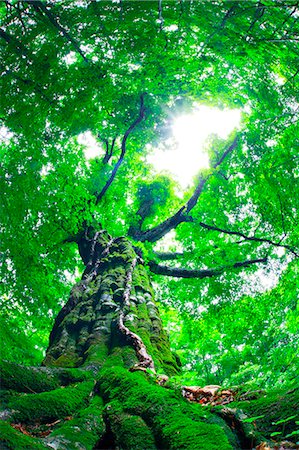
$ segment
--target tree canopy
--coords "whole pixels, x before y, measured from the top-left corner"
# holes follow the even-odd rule
[[[2,135],[1,152],[1,229],[2,327],[7,345],[3,356],[27,363],[40,361],[55,317],[66,300],[71,286],[84,269],[75,242],[83,229],[98,222],[115,237],[128,236],[140,251],[154,280],[154,285],[173,344],[192,376],[207,382],[241,383],[260,379],[262,385],[285,381],[285,372],[295,378],[296,366],[299,285],[298,280],[299,234],[298,221],[299,185],[298,83],[299,71],[299,13],[297,0],[208,1],[20,1],[8,0],[0,4],[1,24]],[[169,143],[173,119],[193,110],[195,103],[225,109],[239,109],[242,115],[241,126],[225,140],[213,135],[208,145],[210,168],[199,172],[184,192],[170,173],[158,173],[146,158],[153,148]],[[88,160],[77,137],[89,131],[101,149],[97,157]],[[262,286],[271,280],[267,290]]]

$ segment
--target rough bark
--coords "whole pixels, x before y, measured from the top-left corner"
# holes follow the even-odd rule
[[[298,389],[275,404],[275,400],[259,399],[254,406],[239,404],[233,406],[237,410],[216,408],[214,413],[199,404],[191,404],[169,385],[160,386],[161,379],[155,370],[172,375],[179,373],[178,362],[170,350],[168,338],[163,329],[147,273],[140,258],[127,238],[113,238],[105,231],[88,228],[79,241],[79,250],[86,267],[81,280],[72,290],[69,300],[57,316],[51,334],[43,368],[23,367],[12,362],[0,361],[2,407],[0,411],[0,446],[4,449],[20,450],[24,449],[87,450],[105,449],[142,450],[166,449],[207,450],[242,450],[245,442],[252,447],[269,436],[267,416],[271,416],[271,422],[290,415],[290,405],[299,405]],[[251,432],[243,419],[245,415],[239,410],[240,406],[256,415],[256,409],[265,418],[263,422],[263,436]],[[288,429],[293,430],[294,423]]]
[[[278,391],[267,394],[263,393],[255,400],[230,404],[229,407],[215,407],[213,411],[199,404],[192,404],[182,397],[180,392],[159,385],[155,376],[141,372],[130,373],[127,369],[117,366],[102,369],[97,373],[83,369],[68,369],[43,367],[37,368],[21,366],[11,362],[0,361],[0,370],[3,381],[1,388],[2,406],[0,426],[0,448],[16,450],[31,449],[83,450],[102,449],[147,450],[151,449],[222,450],[239,450],[250,449],[262,442],[271,442],[271,433],[283,427],[285,433],[291,433],[296,427],[294,415],[299,406],[299,389],[295,388],[287,392]],[[256,423],[248,423],[247,417],[257,417]],[[274,425],[281,420],[286,423]]]
[[[90,229],[80,238],[79,247],[81,256],[86,265],[81,281],[73,288],[69,300],[58,315],[51,333],[49,346],[44,362],[45,366],[66,367],[94,367],[99,368],[116,364],[133,370],[138,369],[158,369],[171,375],[179,372],[178,361],[170,350],[168,337],[163,329],[159,313],[154,300],[153,291],[141,258],[137,255],[128,239],[124,238],[113,239],[108,233],[102,230],[96,232]]]

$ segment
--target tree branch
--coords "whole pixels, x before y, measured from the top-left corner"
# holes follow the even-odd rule
[[[209,175],[200,179],[196,189],[194,193],[187,203],[186,206],[186,213],[188,214],[191,210],[196,205],[200,195],[206,182],[210,179],[213,174],[209,174]],[[238,141],[237,137],[236,137],[233,142],[225,151],[220,158],[212,167],[215,169],[222,164],[222,163],[225,159],[234,149],[237,145]]]
[[[185,255],[185,253],[183,252],[155,252],[155,256],[159,258],[161,260],[176,260]]]
[[[229,265],[213,269],[194,270],[190,269],[178,268],[174,268],[160,265],[150,260],[149,264],[150,271],[156,274],[181,278],[197,278],[201,279],[205,278],[209,278],[220,275],[226,271],[232,269],[236,269],[240,268],[247,267],[253,264],[263,263],[267,263],[267,257],[259,259],[247,260],[243,262],[239,262]]]
[[[185,222],[189,222],[193,220],[188,214],[194,207],[197,203],[199,198],[206,183],[214,174],[214,173],[207,174],[209,175],[199,177],[199,181],[193,194],[187,202],[179,211],[169,218],[160,224],[153,228],[149,230],[142,232],[139,230],[134,230],[134,234],[130,236],[135,240],[143,242],[146,241],[152,242],[156,242],[171,230],[177,227],[180,223]],[[237,136],[233,142],[225,151],[216,163],[211,167],[214,169],[221,165],[225,159],[233,150],[237,145],[238,141]]]
[[[241,232],[223,229],[216,226],[206,224],[202,222],[199,222],[199,225],[204,228],[212,231],[216,231],[222,233],[230,235],[233,235],[241,237],[245,240],[248,241],[252,241],[264,243],[267,243],[271,245],[276,247],[280,247],[284,248],[292,253],[294,256],[299,257],[299,254],[290,246],[281,244],[281,240],[280,242],[271,241],[273,240],[265,238],[260,238],[253,236],[248,236]]]
[[[102,161],[105,164],[107,164],[110,160],[113,154],[114,145],[115,145],[116,138],[117,137],[113,138],[110,148],[108,139],[101,139],[100,135],[98,135],[99,139],[100,139],[104,142],[106,149],[105,154]]]
[[[127,130],[124,135],[122,140],[121,147],[121,154],[111,173],[110,177],[101,191],[96,198],[96,205],[99,203],[112,183],[122,162],[123,162],[126,151],[126,142],[129,136],[136,126],[143,120],[145,112],[144,101],[144,93],[140,97],[140,104],[139,115]]]

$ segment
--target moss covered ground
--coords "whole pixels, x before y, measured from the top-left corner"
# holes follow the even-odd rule
[[[2,364],[3,383],[2,398],[4,411],[1,416],[6,420],[1,423],[1,449],[30,449],[53,448],[60,450],[90,450],[102,448],[118,448],[124,450],[178,449],[195,450],[213,450],[244,449],[244,442],[256,443],[271,439],[271,433],[281,432],[281,438],[295,430],[299,407],[299,391],[297,387],[284,391],[275,391],[265,394],[254,400],[230,403],[228,408],[234,412],[234,420],[230,423],[225,415],[221,406],[210,409],[183,399],[180,391],[160,386],[153,374],[141,372],[132,372],[121,366],[124,362],[124,355],[117,347],[114,353],[110,355],[109,363],[117,363],[112,367],[105,366],[98,372],[70,369],[45,368],[37,369],[6,362]],[[245,416],[254,422],[235,427],[238,416],[241,422]],[[257,431],[251,435],[241,436],[240,431],[245,435],[250,427]],[[19,429],[24,431],[31,435],[22,434]],[[134,356],[127,354],[128,361]]]

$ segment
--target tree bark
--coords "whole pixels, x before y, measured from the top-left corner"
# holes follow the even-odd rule
[[[199,404],[191,404],[169,385],[160,386],[168,378],[157,375],[156,371],[175,376],[179,371],[178,361],[171,351],[154,299],[152,287],[142,261],[127,238],[113,238],[105,231],[88,228],[79,241],[79,251],[86,266],[81,281],[74,286],[69,299],[56,318],[42,368],[24,367],[12,362],[0,361],[3,407],[0,411],[0,447],[7,449],[21,449],[94,450],[98,449],[149,450],[159,449],[188,450],[242,450],[246,441],[252,447],[262,439],[255,434],[249,435],[241,422],[243,415],[232,410],[213,413]],[[274,408],[277,414],[271,414],[272,422],[291,415],[288,408],[282,411]],[[268,406],[271,411],[272,405],[261,402],[252,410]],[[295,405],[298,389],[287,404]]]
[[[169,375],[177,374],[179,370],[177,358],[171,352],[168,338],[164,330],[154,298],[153,291],[142,259],[138,256],[129,240],[123,237],[114,239],[104,230],[96,231],[89,228],[79,241],[79,250],[86,267],[81,280],[73,287],[69,300],[58,315],[51,333],[49,345],[43,365],[58,367],[90,367],[99,368],[116,364],[133,370],[140,369],[160,370]]]

